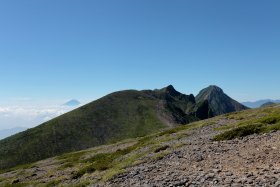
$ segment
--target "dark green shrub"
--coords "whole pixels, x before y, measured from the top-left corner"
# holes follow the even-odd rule
[[[264,130],[263,125],[264,124],[249,124],[251,125],[242,126],[225,132],[219,135],[215,136],[213,140],[215,141],[228,140],[235,139],[235,138],[247,136],[253,134],[262,132]]]

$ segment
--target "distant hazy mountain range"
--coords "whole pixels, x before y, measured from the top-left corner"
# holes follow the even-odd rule
[[[266,107],[275,105],[277,103],[271,102],[266,102],[268,103],[264,103],[264,104],[260,106],[262,107]]]
[[[25,130],[27,130],[27,128],[23,127],[13,127],[15,128],[8,129],[0,130],[0,140],[15,134],[21,132]]]
[[[265,100],[260,100],[253,102],[242,102],[242,104],[250,108],[258,108],[265,104],[266,103],[273,103],[277,104],[280,103],[280,100],[275,100],[267,99],[263,99]]]
[[[193,94],[187,95],[179,92],[171,85],[164,88],[153,90],[128,90],[115,92],[72,111],[55,118],[36,127],[17,134],[0,141],[0,169],[14,166],[40,160],[44,158],[55,156],[64,153],[84,149],[125,139],[147,135],[169,127],[187,124],[191,122],[212,117],[221,114],[243,110],[247,108],[225,94],[222,89],[216,86],[210,86],[202,90],[195,98]],[[78,102],[72,101],[66,105],[73,104],[77,104]],[[14,155],[25,155],[19,157]]]

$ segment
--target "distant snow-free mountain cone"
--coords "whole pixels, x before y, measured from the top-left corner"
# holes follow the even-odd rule
[[[81,104],[78,100],[74,99],[71,100],[63,104],[65,106],[79,106]]]

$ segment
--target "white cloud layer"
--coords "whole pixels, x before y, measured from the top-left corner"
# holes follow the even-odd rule
[[[7,129],[15,127],[26,127],[28,128],[36,126],[44,122],[54,118],[67,112],[74,109],[75,107],[64,106],[58,105],[53,105],[51,106],[42,106],[44,107],[38,106],[0,106],[0,130],[3,129]]]

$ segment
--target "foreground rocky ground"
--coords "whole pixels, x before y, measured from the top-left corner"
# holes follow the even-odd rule
[[[280,133],[276,132],[260,135],[253,135],[245,137],[241,139],[217,142],[212,142],[211,139],[217,132],[212,130],[218,125],[206,126],[201,129],[193,131],[192,135],[184,140],[184,146],[159,160],[150,162],[144,163],[136,167],[129,168],[127,173],[118,176],[106,184],[108,186],[236,186],[280,186]]]
[[[128,140],[114,144],[102,146],[78,152],[71,153],[48,159],[35,163],[29,165],[21,166],[4,171],[0,171],[0,186],[31,186],[49,187],[54,186],[72,186],[77,187],[90,186],[95,187],[100,186],[150,186],[246,186],[280,186],[280,131],[268,131],[267,133],[253,134],[243,137],[225,141],[212,141],[215,136],[231,129],[235,129],[241,126],[263,122],[268,123],[267,127],[280,128],[280,105],[272,107],[254,110],[249,110],[217,117],[177,128],[168,130],[142,138]]]

